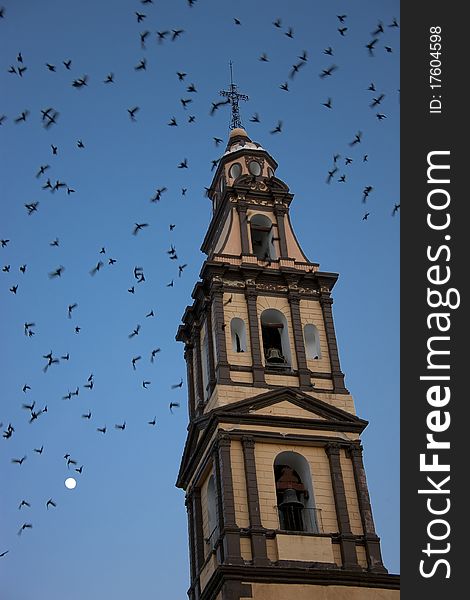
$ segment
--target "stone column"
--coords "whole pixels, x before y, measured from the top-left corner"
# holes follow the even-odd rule
[[[193,327],[193,333],[192,340],[195,352],[196,360],[196,396],[197,400],[196,407],[196,414],[202,414],[203,410],[205,397],[204,392],[201,349],[200,338],[200,334],[201,328],[199,324],[195,324]]]
[[[333,301],[329,294],[322,293],[320,297],[320,303],[322,308],[326,334],[332,372],[333,386],[334,386],[333,393],[348,393],[344,384],[344,375],[341,370],[336,337],[332,313],[332,305]]]
[[[223,293],[221,285],[213,287],[213,301],[214,321],[216,344],[217,361],[216,370],[216,379],[218,384],[225,385],[229,385],[232,383],[230,375],[230,369],[227,357],[226,340],[226,327],[223,328],[224,322]]]
[[[239,528],[236,523],[231,463],[231,454],[230,449],[231,441],[228,435],[224,434],[218,438],[215,452],[216,474],[216,482],[218,495],[219,525],[223,542],[223,553],[222,562],[226,564],[239,565],[244,563],[241,557],[240,536]]]
[[[208,342],[208,360],[209,380],[208,382],[209,392],[208,396],[210,396],[215,386],[216,382],[215,372],[214,349],[213,337],[212,322],[212,309],[210,303],[207,303],[206,308],[206,330]]]
[[[278,229],[281,258],[288,258],[288,253],[286,236],[285,229],[285,216],[287,212],[287,208],[283,206],[275,206],[274,211],[277,218]]]
[[[349,448],[349,456],[351,457],[360,513],[363,527],[366,550],[366,554],[368,565],[368,569],[373,572],[384,573],[388,572],[384,566],[382,560],[380,545],[380,539],[376,534],[371,507],[362,455],[362,447],[353,443]]]
[[[247,207],[246,202],[240,202],[240,200],[237,204],[237,210],[239,218],[240,228],[241,245],[241,249],[242,255],[250,254],[249,240],[248,235]]]
[[[347,503],[340,461],[340,446],[335,443],[328,443],[325,448],[329,461],[338,524],[340,537],[341,554],[343,563],[343,568],[347,570],[356,570],[360,569],[357,560],[357,556],[355,544],[355,537],[351,531]]]
[[[257,481],[256,466],[254,449],[255,445],[254,439],[250,436],[243,436],[242,441],[248,506],[251,535],[252,559],[255,566],[267,565],[270,564],[267,555],[267,547],[265,533],[261,523],[260,508]]]
[[[261,352],[259,325],[256,302],[257,298],[257,294],[254,286],[247,285],[245,292],[245,294],[247,305],[250,335],[250,340],[252,360],[253,376],[253,387],[264,387],[265,385],[264,367],[262,363]]]
[[[295,348],[296,352],[299,378],[299,382],[301,389],[311,389],[312,387],[310,373],[307,364],[305,348],[300,311],[300,297],[298,293],[289,292],[288,296],[290,305]]]
[[[194,380],[193,357],[193,345],[188,343],[185,347],[185,352],[184,356],[186,361],[187,373],[188,394],[189,414],[190,421],[195,415],[195,393]]]
[[[195,551],[194,529],[193,528],[194,523],[193,504],[193,498],[192,491],[186,495],[185,504],[187,511],[188,523],[189,545],[190,570],[191,578],[191,586],[193,586],[196,578]]]
[[[203,521],[202,516],[201,493],[200,488],[195,488],[192,495],[193,507],[194,538],[195,550],[195,569],[198,575],[204,563],[204,544]]]

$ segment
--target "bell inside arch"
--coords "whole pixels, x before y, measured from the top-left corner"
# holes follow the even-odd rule
[[[279,505],[279,508],[283,509],[292,507],[303,508],[303,504],[298,498],[297,493],[294,489],[290,488],[284,491],[282,501]]]

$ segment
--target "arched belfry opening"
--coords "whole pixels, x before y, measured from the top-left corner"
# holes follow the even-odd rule
[[[273,236],[273,223],[268,216],[260,214],[255,214],[250,220],[250,229],[252,249],[253,254],[258,258],[262,260],[272,260],[276,259]]]
[[[265,362],[267,366],[275,368],[290,368],[291,364],[291,354],[289,341],[288,326],[286,318],[283,313],[276,309],[265,309],[261,315],[261,325]]]
[[[315,507],[312,483],[309,464],[305,457],[298,453],[289,451],[279,453],[274,462],[274,470],[276,489],[276,493],[280,530],[314,533],[320,533],[318,514]]]

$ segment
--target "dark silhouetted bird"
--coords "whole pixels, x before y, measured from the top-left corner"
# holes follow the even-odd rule
[[[101,428],[97,428],[97,431],[102,433],[105,434],[106,432],[106,426],[105,426]]]
[[[282,121],[278,121],[278,123],[276,127],[272,130],[269,132],[272,134],[280,133],[282,130]]]
[[[183,384],[183,379],[181,379],[180,383],[171,385],[171,389],[181,388]]]
[[[148,424],[154,426],[156,425],[156,417],[154,417],[153,420],[149,421]]]
[[[27,529],[31,529],[32,528],[32,524],[30,523],[24,523],[21,527],[19,531],[18,530],[18,535],[21,535],[23,531]]]
[[[320,78],[324,78],[327,76],[331,76],[333,72],[334,71],[338,68],[336,65],[332,65],[327,69],[325,69],[319,74]]]
[[[109,73],[106,78],[103,82],[107,84],[108,83],[113,83],[114,81],[114,75],[113,73]]]
[[[172,36],[171,40],[174,41],[183,33],[184,33],[184,30],[182,29],[178,29],[180,30],[172,30]]]
[[[130,109],[127,109],[127,111],[131,120],[133,121],[137,120],[135,118],[135,113],[139,111],[139,107],[137,106],[134,107]]]
[[[146,70],[146,67],[147,61],[145,58],[141,60],[140,61],[134,68],[136,70]]]
[[[115,428],[120,430],[124,431],[126,427],[126,423],[125,421],[121,424],[115,424]]]
[[[135,223],[135,226],[132,232],[135,236],[139,231],[145,227],[148,227],[149,225],[148,223],[144,223],[138,224],[140,223]]]
[[[181,162],[179,163],[178,168],[188,168],[188,162],[186,158]]]
[[[373,98],[373,100],[370,106],[372,108],[380,104],[383,99],[385,96],[385,94],[381,94],[378,98]]]
[[[345,34],[348,29],[347,27],[342,27],[344,28],[338,28],[338,32],[339,32],[341,36],[345,36]]]
[[[328,171],[328,176],[326,182],[327,183],[329,184],[331,181],[333,177],[338,170],[337,166],[336,168],[335,166],[332,170]]]
[[[384,32],[383,24],[380,20],[376,28],[371,34],[373,36],[379,35],[379,34]]]
[[[401,204],[395,204],[392,212],[392,216],[393,216],[399,211],[400,205]]]
[[[368,212],[366,213],[365,213],[362,219],[363,220],[367,220],[369,215],[371,214]]]
[[[356,144],[361,142],[362,134],[362,133],[360,130],[355,136],[354,140],[348,144],[351,146],[352,146]]]
[[[373,52],[375,44],[378,42],[378,38],[375,38],[372,40],[365,46],[368,50],[370,55],[373,56],[374,54]]]
[[[60,266],[54,271],[49,273],[49,278],[61,277],[61,275],[65,269],[65,267],[61,266]]]
[[[332,99],[330,98],[328,98],[326,102],[323,103],[323,107],[324,106],[330,109],[332,108]]]
[[[175,407],[179,407],[180,405],[179,403],[175,402],[170,402],[169,407],[171,413],[173,413],[172,408]]]
[[[210,111],[210,115],[213,116],[216,110],[218,110],[219,107],[230,103],[230,100],[228,99],[224,101],[214,102],[212,102],[212,106]]]

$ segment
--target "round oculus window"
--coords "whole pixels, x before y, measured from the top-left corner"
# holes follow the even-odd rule
[[[235,179],[240,176],[240,175],[242,171],[241,165],[238,163],[234,163],[230,168],[229,172],[229,176],[233,179]]]
[[[261,173],[261,165],[256,161],[250,161],[249,165],[248,166],[250,173],[255,176],[259,176]]]

